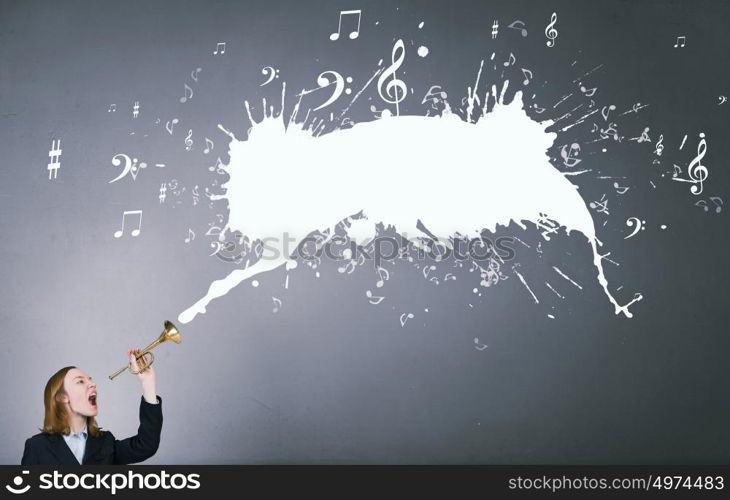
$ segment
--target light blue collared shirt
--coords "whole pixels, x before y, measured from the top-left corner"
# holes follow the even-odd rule
[[[63,435],[64,440],[80,464],[82,464],[88,434],[86,425],[79,433],[72,433],[68,435]]]

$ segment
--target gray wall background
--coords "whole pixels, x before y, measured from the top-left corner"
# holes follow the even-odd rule
[[[24,442],[43,422],[42,390],[48,377],[60,367],[75,363],[99,380],[100,424],[121,439],[136,432],[140,388],[128,374],[111,382],[105,377],[123,364],[126,347],[148,345],[161,331],[162,325],[204,294],[211,280],[227,275],[234,265],[214,258],[204,230],[225,207],[191,204],[190,188],[211,186],[210,157],[201,154],[203,133],[223,148],[227,141],[215,125],[221,123],[243,138],[249,125],[242,102],[279,101],[280,86],[260,87],[262,66],[276,66],[288,89],[314,88],[318,73],[333,68],[362,86],[382,57],[388,65],[394,39],[403,38],[408,49],[403,78],[416,92],[400,107],[407,114],[425,114],[420,98],[431,85],[442,85],[455,105],[474,81],[480,60],[496,52],[502,61],[512,52],[535,74],[536,103],[551,104],[576,88],[572,81],[599,64],[605,65],[593,78],[601,105],[615,103],[620,112],[636,102],[651,104],[638,116],[625,118],[627,136],[649,125],[653,141],[664,135],[663,169],[651,165],[653,148],[611,144],[602,174],[626,176],[633,190],[613,203],[608,225],[599,235],[621,267],[606,265],[613,289],[622,284],[623,300],[643,292],[632,320],[615,316],[596,280],[584,239],[555,237],[542,256],[517,248],[523,274],[535,285],[549,278],[566,297],[562,301],[542,286],[538,306],[514,276],[475,298],[465,268],[455,280],[435,287],[403,261],[392,267],[383,305],[371,306],[364,295],[378,276],[365,266],[343,278],[336,262],[322,262],[318,280],[305,265],[292,272],[285,291],[283,270],[262,277],[260,287],[239,286],[182,329],[183,343],[156,348],[158,382],[165,418],[161,448],[148,464],[325,463],[728,463],[730,459],[728,383],[727,213],[703,212],[686,185],[657,175],[675,163],[685,166],[695,156],[698,132],[706,132],[708,177],[703,196],[728,197],[728,103],[718,106],[718,95],[729,95],[726,26],[730,4],[719,2],[442,2],[84,1],[46,2],[1,0],[0,5],[0,270],[0,363],[4,404],[0,406],[0,463],[19,463]],[[361,37],[330,42],[340,9],[363,9]],[[150,164],[137,178],[107,183],[120,172],[110,161],[119,152]],[[114,239],[123,210],[144,209],[141,236]],[[178,204],[158,202],[159,185],[174,178],[188,189]],[[60,139],[63,152],[57,180],[48,181],[48,152],[52,139]],[[647,230],[626,241],[625,219],[635,216],[647,221]],[[558,15],[556,48],[546,49],[544,31],[554,10]],[[566,132],[553,153],[557,158],[560,144],[590,139],[584,129]],[[588,196],[611,192],[609,180],[580,187]],[[555,264],[584,286],[581,293],[549,270]],[[502,232],[536,244],[539,234],[511,227]],[[349,115],[356,121],[372,119],[365,101]],[[528,24],[528,38],[506,27],[517,18]],[[161,126],[174,116],[182,122],[172,138]],[[187,153],[183,142],[187,128],[194,129],[195,149]],[[185,82],[197,92],[187,105],[179,104]],[[211,55],[218,41],[228,42],[224,58]],[[426,59],[417,58],[414,49],[423,43],[431,52]],[[397,319],[402,312],[416,313],[403,329]],[[501,26],[497,40],[489,36],[494,18]],[[686,48],[672,48],[678,35],[687,36]],[[183,243],[189,227],[199,236],[191,244]],[[272,295],[283,299],[282,309],[274,315]],[[204,68],[196,85],[189,76],[196,67]],[[141,117],[132,119],[131,106],[138,99]],[[337,112],[348,102],[344,97],[329,109]],[[474,337],[490,347],[475,350]],[[383,108],[373,86],[372,103]]]

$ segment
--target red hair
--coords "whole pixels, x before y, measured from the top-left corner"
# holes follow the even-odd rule
[[[71,431],[69,417],[66,407],[60,403],[61,396],[65,395],[64,382],[65,377],[69,370],[76,368],[75,366],[68,366],[61,369],[51,376],[46,385],[44,392],[44,401],[45,411],[44,424],[41,430],[44,433],[69,435]],[[96,437],[100,436],[100,429],[97,424],[94,417],[89,416],[86,421],[87,430],[91,436]]]

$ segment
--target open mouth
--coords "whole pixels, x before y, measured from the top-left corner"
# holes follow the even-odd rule
[[[89,396],[88,400],[93,407],[96,407],[97,403],[96,401],[97,397],[96,394],[92,394],[94,395]]]

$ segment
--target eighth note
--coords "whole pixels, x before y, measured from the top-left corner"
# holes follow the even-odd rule
[[[374,305],[376,305],[383,301],[385,297],[383,296],[377,296],[373,295],[371,291],[367,289],[366,293],[366,297],[367,296],[370,303]]]
[[[530,78],[534,77],[533,76],[532,72],[529,69],[521,68],[522,71],[524,76],[525,76],[525,80],[523,81],[523,85],[528,85],[530,82]],[[529,72],[529,76],[528,78],[528,74]]]
[[[507,27],[521,31],[521,36],[523,37],[527,37],[528,33],[525,27],[526,26],[524,22],[520,20],[516,20]],[[518,23],[522,25],[520,26],[516,26]]]
[[[195,234],[189,227],[189,232],[188,236],[185,240],[185,243],[189,243],[191,241],[195,239]]]
[[[138,227],[132,230],[131,233],[132,236],[135,237],[139,235],[141,231],[142,214],[142,210],[137,210],[133,211],[124,211],[122,221],[122,228],[114,233],[114,238],[120,238],[124,234],[126,215],[139,215],[138,223]]]
[[[716,213],[720,213],[722,210],[723,201],[722,198],[718,197],[710,197],[710,201],[716,205],[716,209],[715,210]]]
[[[221,55],[225,53],[226,46],[226,42],[218,42],[217,45],[216,49],[213,53],[214,55],[218,55],[219,54],[219,50]]]
[[[339,15],[338,30],[330,35],[330,40],[335,41],[339,39],[341,30],[341,23],[343,15],[352,15],[357,14],[357,28],[349,34],[349,39],[354,39],[358,38],[359,34],[361,18],[361,10],[350,10],[348,11],[341,11]]]
[[[193,90],[186,84],[184,84],[184,96],[179,99],[180,104],[181,103],[185,103],[188,99],[193,97]],[[187,94],[189,90],[190,95],[188,98]]]
[[[414,318],[414,315],[411,313],[402,313],[400,317],[400,321],[401,327],[404,327],[405,324],[408,319],[410,319]]]
[[[173,133],[173,131],[174,125],[178,123],[180,121],[176,118],[174,118],[171,123],[169,120],[166,124],[166,129],[169,133],[171,136]]]
[[[204,154],[208,154],[210,151],[214,149],[214,145],[213,141],[209,139],[206,136],[205,140],[206,144],[206,147],[203,151]]]
[[[272,299],[274,303],[274,307],[272,311],[273,312],[275,313],[279,311],[282,305],[282,301],[279,299],[275,297],[272,297]]]
[[[684,36],[678,36],[677,38],[677,42],[675,43],[674,48],[681,47],[685,47],[686,37]],[[681,38],[681,45],[679,45],[680,41]]]

